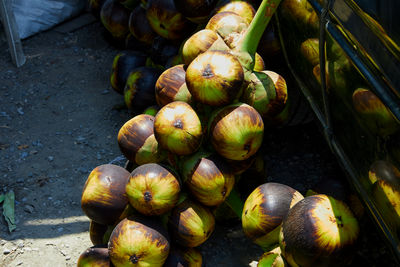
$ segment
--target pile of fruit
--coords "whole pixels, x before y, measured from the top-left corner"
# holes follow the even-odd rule
[[[109,164],[100,165],[90,173],[83,190],[81,203],[83,211],[90,219],[90,238],[94,246],[83,252],[78,261],[79,266],[203,266],[202,253],[196,248],[205,242],[212,234],[217,220],[235,215],[242,220],[243,230],[247,237],[267,251],[259,261],[259,266],[311,266],[343,264],[348,262],[359,231],[357,221],[345,203],[325,194],[316,194],[305,198],[294,189],[280,183],[253,183],[252,177],[259,174],[265,182],[261,147],[265,130],[284,121],[288,113],[288,95],[285,79],[275,72],[264,70],[263,60],[255,51],[272,15],[281,1],[261,1],[257,13],[250,2],[234,1],[217,5],[217,1],[151,0],[147,2],[105,0],[100,10],[100,18],[114,38],[127,40],[128,33],[141,42],[154,38],[155,34],[142,36],[133,25],[135,20],[168,40],[181,40],[181,47],[161,66],[148,60],[147,54],[133,51],[118,54],[114,60],[111,84],[116,91],[124,95],[126,105],[134,116],[121,127],[117,137],[119,148],[128,161],[125,167]],[[125,9],[131,7],[128,30],[116,26],[107,19],[108,12],[116,6]],[[248,196],[244,195],[240,184],[250,187],[253,192]],[[92,5],[100,1],[89,1]]]

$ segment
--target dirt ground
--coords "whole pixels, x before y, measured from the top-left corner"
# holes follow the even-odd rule
[[[0,218],[0,266],[75,266],[79,255],[91,245],[88,232],[89,220],[81,210],[80,201],[83,185],[90,171],[97,166],[106,163],[124,164],[116,139],[119,128],[130,118],[126,109],[115,108],[123,103],[122,97],[114,92],[108,82],[113,58],[118,51],[104,40],[100,24],[95,22],[72,32],[64,33],[51,30],[22,41],[27,60],[24,66],[17,68],[12,64],[4,35],[0,39],[0,193],[15,191],[16,230],[9,233],[5,220]],[[266,152],[265,157],[268,180],[285,183],[304,193],[309,186],[328,176],[344,176],[314,123],[301,126],[267,131],[265,136]],[[220,224],[207,242],[200,247],[206,266],[248,266],[262,254],[262,250],[246,239],[241,231],[240,224]],[[397,266],[367,215],[366,215],[361,224],[360,243],[354,266]]]

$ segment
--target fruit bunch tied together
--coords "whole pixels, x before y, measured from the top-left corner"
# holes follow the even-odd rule
[[[280,1],[263,0],[257,12],[248,2],[237,1],[218,7],[206,22],[200,13],[198,18],[191,17],[192,21],[202,21],[206,27],[197,31],[183,42],[180,56],[182,63],[163,69],[139,65],[148,60],[139,53],[131,53],[136,60],[129,60],[128,53],[119,55],[114,61],[111,82],[124,94],[125,102],[135,115],[120,128],[117,138],[119,148],[128,161],[125,168],[110,164],[99,165],[90,173],[82,193],[82,209],[91,220],[90,234],[93,244],[99,246],[81,254],[78,266],[85,266],[86,259],[97,253],[107,262],[115,266],[202,266],[202,257],[197,247],[204,243],[212,234],[220,207],[228,205],[237,216],[241,217],[243,204],[234,186],[240,178],[257,160],[263,140],[265,121],[271,121],[285,113],[287,97],[286,83],[283,77],[271,71],[264,70],[263,60],[256,53],[257,45],[273,13]],[[124,63],[135,67],[129,71],[122,71]],[[148,11],[156,1],[149,1],[146,5]],[[238,9],[239,3],[248,8]]]

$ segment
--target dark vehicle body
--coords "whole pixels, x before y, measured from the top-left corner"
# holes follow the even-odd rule
[[[400,74],[400,17],[397,13],[400,8],[400,1],[378,0],[338,0],[334,1],[310,0],[283,0],[275,17],[283,52],[287,64],[296,81],[318,119],[327,142],[346,172],[351,183],[386,238],[397,259],[400,260]]]

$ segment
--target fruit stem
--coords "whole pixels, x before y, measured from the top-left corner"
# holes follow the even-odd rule
[[[234,187],[225,201],[227,205],[231,208],[238,217],[240,220],[242,217],[242,213],[244,205],[238,193]]]
[[[267,26],[279,5],[282,0],[263,0],[258,9],[247,30],[240,41],[239,51],[248,53],[254,58],[259,42]]]

